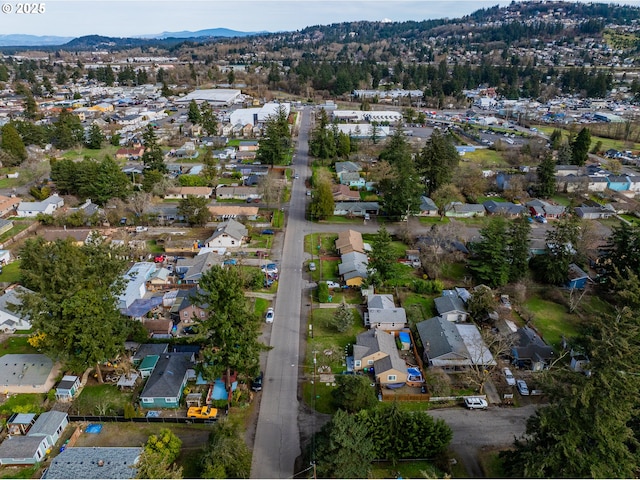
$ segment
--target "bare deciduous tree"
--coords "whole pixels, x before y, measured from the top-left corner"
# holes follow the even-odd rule
[[[139,191],[133,193],[128,200],[128,209],[138,217],[141,217],[147,210],[151,204],[152,198],[151,194],[143,191]]]
[[[273,171],[269,171],[269,173],[261,178],[258,184],[258,190],[262,196],[262,200],[268,207],[273,204],[280,202],[282,194],[283,188],[282,182]]]

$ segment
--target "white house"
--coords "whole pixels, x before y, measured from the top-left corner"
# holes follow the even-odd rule
[[[22,286],[16,286],[15,288],[7,290],[0,298],[0,331],[7,333],[12,333],[18,330],[29,330],[31,326],[29,317],[21,314],[16,311],[22,303],[19,295],[23,293],[34,293]]]
[[[225,247],[229,248],[241,246],[248,233],[247,227],[233,219],[229,219],[219,225],[211,236],[205,241],[205,245],[210,248],[221,247]]]
[[[118,307],[120,310],[127,309],[135,300],[142,299],[146,292],[146,283],[149,279],[156,269],[156,265],[151,262],[139,262],[134,264],[124,276],[126,284],[125,290],[118,298]]]
[[[51,215],[55,211],[63,206],[64,206],[64,200],[55,193],[48,198],[39,202],[20,202],[17,208],[17,217],[35,217],[39,214]]]

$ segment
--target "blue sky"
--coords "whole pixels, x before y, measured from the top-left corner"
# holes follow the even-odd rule
[[[272,0],[93,0],[44,0],[45,12],[27,15],[0,13],[0,34],[17,34],[75,36],[94,34],[113,36],[131,36],[161,33],[165,31],[193,31],[210,28],[227,28],[243,31],[270,31],[297,30],[311,25],[328,24],[354,20],[369,20],[373,21],[387,19],[394,21],[419,20],[450,17],[455,18],[485,7],[508,4],[511,0],[341,0],[296,0],[292,1]],[[640,0],[599,0],[605,1],[640,5]],[[17,0],[0,0],[1,4],[10,4],[15,12]]]

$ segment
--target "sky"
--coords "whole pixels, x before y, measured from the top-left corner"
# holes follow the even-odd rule
[[[507,5],[510,0],[332,0],[110,0],[29,0],[45,7],[43,13],[18,14],[19,2],[15,0],[0,0],[0,34],[51,35],[73,37],[95,34],[115,37],[138,36],[187,30],[192,31],[213,28],[227,28],[246,32],[267,31],[271,32],[299,30],[309,26],[360,20],[378,21],[385,20],[397,21],[456,18],[496,4]],[[598,0],[613,3],[622,3],[640,5],[640,0]]]

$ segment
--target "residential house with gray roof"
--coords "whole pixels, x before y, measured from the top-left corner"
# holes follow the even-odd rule
[[[142,408],[178,408],[189,376],[188,370],[194,367],[194,355],[191,353],[165,353],[161,355],[145,385],[144,389],[140,395],[140,400]]]
[[[231,218],[221,223],[220,223],[212,235],[205,241],[205,245],[210,248],[223,247],[228,248],[239,247],[242,245],[248,234],[247,228],[241,223]]]
[[[176,263],[175,271],[178,276],[184,283],[193,284],[198,284],[203,274],[207,272],[214,265],[222,265],[223,261],[223,257],[215,252],[208,251],[210,252],[202,252],[194,257],[190,258],[179,259]]]
[[[135,467],[142,452],[142,447],[70,447],[61,452],[52,460],[42,479],[132,479],[136,477],[137,469]]]
[[[444,295],[434,299],[434,302],[438,315],[451,322],[465,322],[469,315],[464,306],[463,302],[458,296],[448,295]]]
[[[524,206],[519,204],[515,204],[511,202],[497,202],[493,200],[488,200],[483,203],[483,205],[487,212],[491,215],[501,215],[507,217],[516,217],[521,215],[527,211]]]
[[[405,363],[400,357],[395,342],[395,338],[393,334],[387,333],[378,329],[372,329],[358,335],[356,339],[356,343],[353,347],[354,361],[354,371],[360,371],[373,367],[377,382],[382,385],[402,383],[405,383],[407,379],[407,368]]]
[[[431,366],[441,368],[447,371],[462,371],[473,367],[494,366],[496,362],[484,341],[477,326],[473,324],[458,324],[439,316],[417,323],[416,328],[424,349],[423,354],[423,361]]]
[[[43,437],[47,437],[48,441],[50,445],[55,445],[60,438],[69,421],[67,413],[59,411],[53,410],[41,413],[27,434],[30,436]]]
[[[19,217],[35,217],[39,214],[51,215],[58,209],[64,207],[64,200],[58,194],[54,194],[44,200],[37,202],[20,202],[16,210],[16,215]]]
[[[401,307],[396,307],[394,302],[393,295],[387,294],[376,294],[368,297],[367,306],[367,311],[364,316],[365,327],[374,328],[386,331],[399,331],[406,327],[407,319],[405,309]]]
[[[6,333],[12,333],[18,330],[29,330],[31,327],[30,319],[28,315],[18,312],[18,307],[22,305],[21,295],[28,293],[35,293],[30,290],[21,286],[16,286],[13,288],[6,290],[0,298],[0,330]]]
[[[368,275],[368,257],[363,253],[354,251],[341,256],[341,262],[338,266],[338,272],[348,286],[360,286],[364,280]]]

